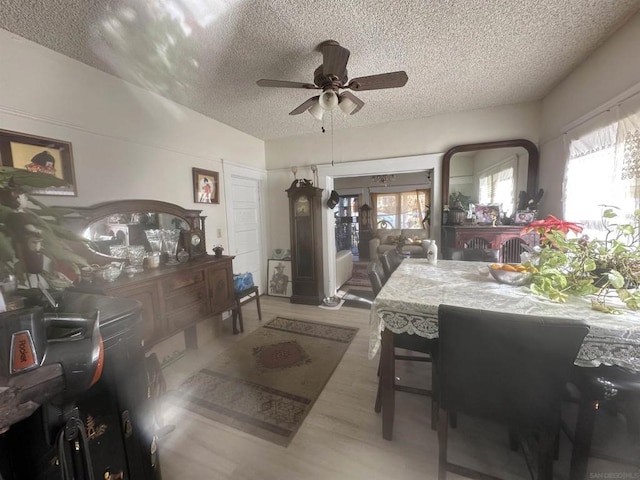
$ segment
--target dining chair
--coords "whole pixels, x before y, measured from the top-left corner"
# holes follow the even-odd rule
[[[395,271],[402,261],[403,259],[397,249],[394,248],[387,250],[383,253],[379,257],[381,261],[385,274],[387,278]]]
[[[596,417],[600,407],[608,405],[621,411],[626,420],[627,432],[630,438],[636,441],[640,439],[640,373],[631,371],[617,366],[602,366],[594,368],[584,367],[574,367],[570,384],[570,400],[578,404],[578,413],[574,431],[571,437],[573,444],[571,457],[570,480],[581,480],[586,478],[588,460],[590,455]],[[640,463],[640,459],[626,459],[607,456],[607,460],[625,463],[635,460],[635,467]]]
[[[444,480],[448,471],[471,478],[489,478],[481,472],[449,461],[447,448],[448,414],[453,412],[505,423],[508,427],[510,439],[514,438],[513,433],[534,433],[538,440],[538,480],[552,479],[553,473],[553,461],[560,424],[560,411],[565,385],[569,379],[573,363],[589,327],[576,321],[568,322],[564,319],[512,314],[444,305],[440,305],[438,313],[438,353],[435,364],[438,375],[438,433],[439,445],[438,478]],[[531,473],[531,462],[526,454],[527,449],[523,449]]]
[[[367,275],[371,284],[372,289],[375,297],[379,292],[387,281],[387,276],[384,271],[380,259],[369,262],[367,266]]]
[[[434,348],[434,341],[420,336],[404,333],[402,334],[394,334],[394,363],[397,360],[423,362],[431,362],[431,353]],[[379,259],[368,263],[367,271],[372,287],[375,296],[377,296],[387,279],[382,267],[382,261]],[[397,384],[394,377],[394,390],[420,394],[430,396],[432,391],[426,389]],[[382,385],[379,379],[374,411],[378,413],[381,411],[382,402]],[[423,355],[407,355],[395,353],[396,348],[402,349],[421,354]],[[380,364],[378,370],[378,375],[380,375]]]
[[[452,260],[467,261],[499,262],[499,250],[487,248],[447,248],[448,257]]]

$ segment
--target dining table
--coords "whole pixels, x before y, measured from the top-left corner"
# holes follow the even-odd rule
[[[576,296],[569,295],[565,303],[558,303],[532,293],[528,286],[515,286],[497,282],[490,273],[490,264],[481,262],[439,260],[433,265],[426,259],[404,259],[392,274],[374,300],[370,316],[370,327],[369,358],[373,359],[380,349],[380,379],[382,390],[383,439],[392,440],[395,402],[394,378],[395,374],[393,334],[407,333],[431,339],[438,338],[438,308],[440,304],[445,304],[474,309],[550,317],[556,317],[588,324],[589,330],[578,353],[575,364],[581,367],[596,367],[602,365],[615,365],[640,373],[640,312],[629,310],[617,297],[607,298],[607,304],[616,307],[618,314],[605,313],[592,308],[592,297]]]

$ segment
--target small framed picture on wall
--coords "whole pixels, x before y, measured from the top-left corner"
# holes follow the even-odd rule
[[[218,172],[205,170],[197,168],[193,168],[193,178],[194,200],[195,203],[200,203],[219,204],[219,176]]]

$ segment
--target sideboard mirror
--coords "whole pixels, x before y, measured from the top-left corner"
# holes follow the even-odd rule
[[[537,186],[539,156],[538,149],[531,141],[523,139],[459,145],[448,150],[443,157],[442,178],[442,205],[449,205],[449,193],[458,192],[477,201],[478,197],[478,186],[481,176],[487,172],[500,170],[500,165],[513,165],[515,176],[511,190],[512,204],[503,206],[503,210],[509,214],[516,210],[519,192],[523,190],[528,192],[531,197],[536,194]]]
[[[148,252],[152,251],[146,232],[150,230],[159,230],[164,229],[186,231],[197,230],[201,231],[201,241],[206,245],[204,237],[204,222],[206,217],[200,215],[202,210],[189,210],[167,202],[152,200],[122,200],[120,201],[107,202],[88,207],[82,207],[74,208],[75,216],[66,218],[69,226],[77,233],[90,240],[96,254],[100,256],[113,256],[111,246],[120,246],[143,245]]]

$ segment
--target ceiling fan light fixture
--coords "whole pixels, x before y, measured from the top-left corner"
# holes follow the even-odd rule
[[[348,115],[352,113],[356,108],[357,104],[350,99],[350,98],[343,94],[342,93],[339,97],[339,107],[342,111],[344,114]]]
[[[325,90],[320,96],[319,101],[319,105],[325,110],[331,110],[338,106],[339,100],[337,94],[332,90]]]
[[[319,102],[316,102],[313,106],[308,109],[309,113],[317,120],[322,121],[324,110],[322,106],[321,106]]]

